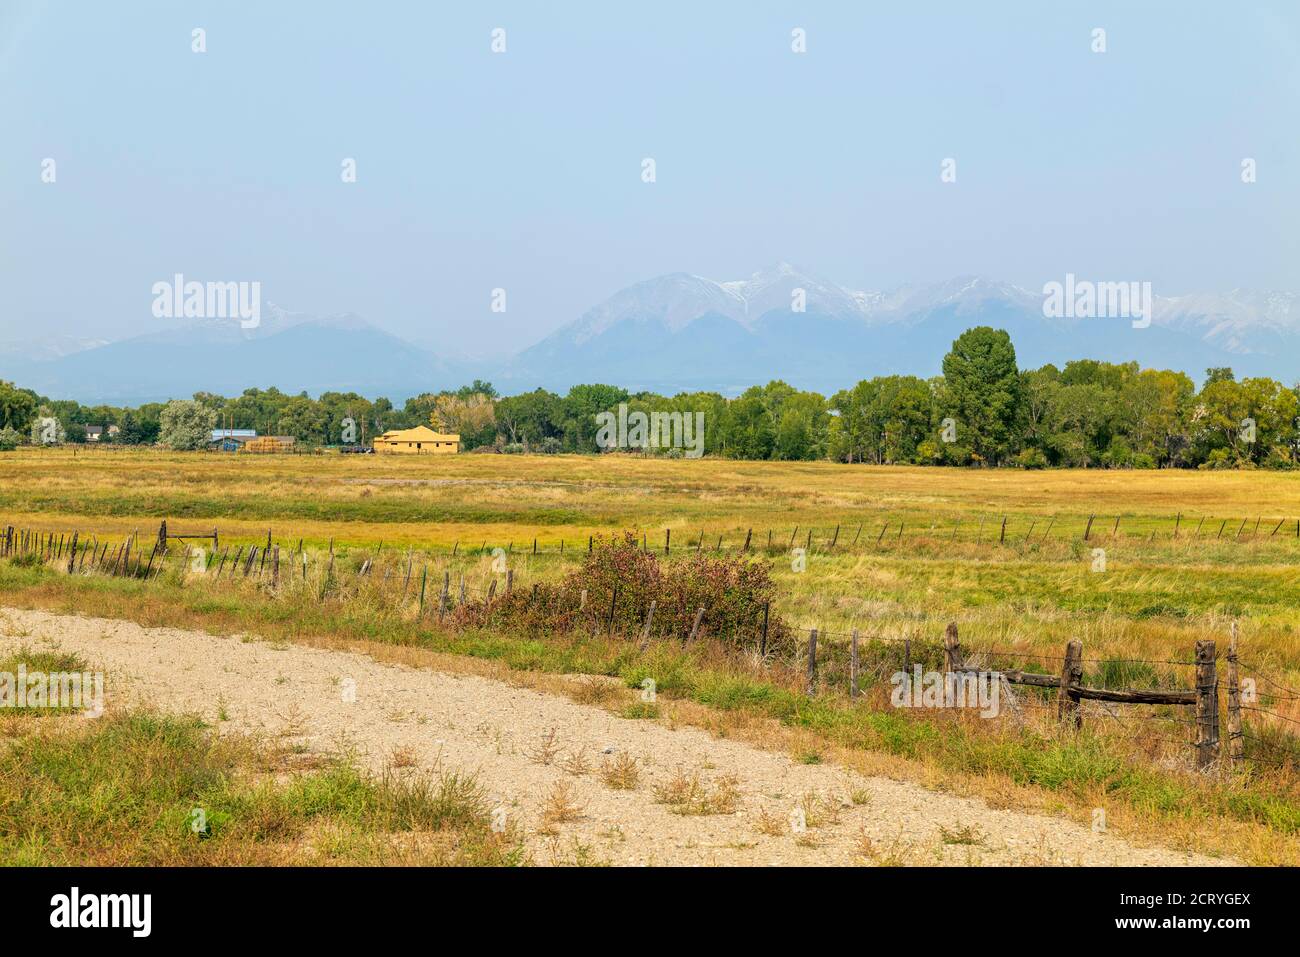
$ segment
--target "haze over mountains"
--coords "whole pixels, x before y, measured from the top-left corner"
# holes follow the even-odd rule
[[[655,391],[714,390],[730,395],[775,378],[825,393],[883,374],[935,375],[954,338],[971,326],[988,325],[1010,332],[1022,368],[1089,358],[1183,370],[1199,382],[1208,366],[1231,366],[1239,375],[1269,375],[1291,385],[1300,377],[1300,295],[1243,290],[1155,299],[1151,326],[1134,330],[1129,319],[1060,319],[1044,317],[1042,293],[975,275],[881,291],[855,291],[782,263],[740,281],[716,281],[682,272],[661,276],[626,287],[507,361],[453,359],[409,343],[352,314],[324,317],[295,314],[267,302],[259,328],[244,330],[233,320],[168,320],[159,331],[111,343],[65,339],[0,344],[0,376],[52,397],[126,405],[189,396],[198,390],[234,395],[249,387],[276,386],[286,392],[351,391],[403,401],[407,396],[488,378],[507,394],[541,387],[562,391],[579,382],[602,382]],[[793,309],[796,290],[803,290],[804,312]]]

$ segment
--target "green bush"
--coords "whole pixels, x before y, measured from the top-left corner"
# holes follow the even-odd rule
[[[630,531],[595,543],[580,567],[556,584],[539,583],[536,592],[521,590],[505,597],[499,591],[490,605],[483,601],[470,602],[452,610],[453,620],[462,625],[506,625],[535,634],[586,629],[634,637],[641,636],[651,602],[655,603],[651,632],[653,637],[688,639],[698,611],[703,608],[699,635],[731,645],[753,646],[761,631],[765,609],[776,594],[768,563],[737,557],[714,557],[694,551],[683,561],[663,562]],[[771,615],[768,622],[768,650],[781,651],[792,645],[793,635],[782,621]]]

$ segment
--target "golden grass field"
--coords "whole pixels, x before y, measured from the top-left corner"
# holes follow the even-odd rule
[[[588,537],[633,529],[659,550],[670,532],[673,549],[739,549],[752,528],[751,550],[769,557],[783,589],[782,610],[794,624],[838,631],[857,626],[887,635],[930,634],[949,619],[963,624],[970,645],[1061,646],[1068,637],[1081,637],[1087,652],[1187,658],[1197,637],[1223,638],[1229,618],[1240,618],[1244,647],[1272,668],[1300,665],[1300,584],[1294,570],[1300,558],[1300,475],[1264,472],[974,470],[712,460],[665,460],[626,456],[268,456],[95,450],[23,451],[0,457],[0,523],[118,540],[134,531],[147,543],[165,517],[173,533],[219,529],[222,544],[274,540],[322,550],[327,546],[428,551],[438,567],[474,568],[485,545],[518,552],[521,577],[553,575],[586,548]],[[792,572],[791,548],[810,545],[806,573]],[[1105,549],[1106,571],[1094,573],[1094,548]],[[1090,516],[1095,515],[1088,543],[1082,540]]]
[[[856,709],[841,698],[805,708],[797,687],[697,651],[652,650],[653,664],[642,664],[626,648],[577,638],[551,644],[486,633],[458,635],[414,615],[412,591],[356,586],[356,606],[311,600],[332,542],[342,570],[374,556],[399,580],[408,563],[440,583],[445,572],[480,598],[491,578],[491,549],[508,549],[517,589],[567,573],[586,552],[588,538],[633,530],[661,554],[669,530],[674,557],[699,547],[736,555],[749,535],[751,556],[770,562],[779,591],[772,611],[799,629],[819,628],[831,660],[852,628],[867,636],[935,643],[949,621],[958,623],[964,647],[994,667],[1022,666],[1038,654],[1050,673],[1067,640],[1082,640],[1086,682],[1112,687],[1189,686],[1194,643],[1214,638],[1223,652],[1231,622],[1239,622],[1244,673],[1285,689],[1300,689],[1299,475],[1269,472],[971,470],[601,456],[274,456],[61,449],[0,455],[0,528],[6,525],[118,543],[134,532],[146,553],[163,518],[173,534],[219,529],[222,550],[272,539],[288,553],[302,540],[312,576],[272,594],[226,579],[95,580],[18,568],[0,575],[0,601],[68,610],[86,608],[143,621],[307,639],[321,634],[498,660],[520,670],[614,674],[631,683],[654,673],[663,691],[723,711],[700,721],[741,734],[762,714],[854,753],[880,752],[926,766],[901,773],[987,795],[1018,793],[1020,801],[1085,817],[1100,801],[1119,808],[1128,826],[1162,840],[1183,828],[1189,845],[1263,862],[1300,862],[1300,806],[1294,763],[1264,767],[1245,778],[1202,780],[1190,772],[1190,730],[1170,708],[1160,713],[1129,705],[1089,719],[1089,736],[1074,743],[1057,741],[1050,727],[929,731],[876,709],[881,686]],[[1267,703],[1280,717],[1252,715],[1254,733],[1294,748],[1300,697],[1285,690]],[[792,548],[807,548],[806,570],[796,570]]]

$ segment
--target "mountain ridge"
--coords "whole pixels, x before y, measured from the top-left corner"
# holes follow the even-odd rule
[[[736,392],[776,378],[826,394],[874,375],[902,372],[923,376],[935,375],[953,339],[971,325],[989,325],[1008,330],[1023,368],[1087,358],[1179,369],[1199,380],[1207,367],[1228,365],[1242,375],[1269,375],[1291,385],[1300,374],[1300,294],[1246,289],[1154,298],[1150,328],[1134,329],[1128,319],[1063,319],[1044,316],[1042,295],[1007,282],[973,274],[879,290],[853,290],[783,261],[738,280],[715,280],[687,272],[666,273],[624,287],[507,360],[454,359],[394,335],[353,312],[319,317],[265,303],[261,325],[245,330],[236,322],[179,319],[169,327],[111,343],[57,337],[53,345],[0,348],[0,376],[50,396],[126,404],[188,396],[200,390],[235,395],[247,388],[274,385],[286,392],[353,391],[395,399],[487,378],[508,393],[542,387],[560,391],[580,382],[609,382],[635,390]]]

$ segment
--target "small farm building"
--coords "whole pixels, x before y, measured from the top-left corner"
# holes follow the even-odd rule
[[[374,439],[373,446],[376,452],[412,454],[456,454],[459,450],[460,438],[458,434],[437,433],[424,425],[409,429],[388,431]]]

